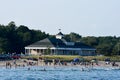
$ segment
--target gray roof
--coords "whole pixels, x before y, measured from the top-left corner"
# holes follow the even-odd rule
[[[67,45],[65,44],[66,40],[64,39],[48,38],[46,38],[44,39],[39,41],[27,46],[28,47],[51,47],[64,48],[83,48],[96,49],[92,47],[80,42],[75,42],[74,45]]]

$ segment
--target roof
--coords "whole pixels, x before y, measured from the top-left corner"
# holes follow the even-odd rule
[[[74,45],[68,45],[66,44],[66,40],[64,39],[48,38],[46,38],[44,39],[39,41],[27,46],[28,47],[51,47],[64,48],[83,48],[96,49],[92,47],[85,44],[81,42],[74,42],[73,41]]]
[[[62,34],[64,33],[60,32],[56,35],[64,35]]]

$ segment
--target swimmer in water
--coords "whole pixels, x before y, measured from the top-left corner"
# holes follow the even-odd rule
[[[82,69],[81,67],[81,71],[84,71],[83,67]]]
[[[42,71],[46,71],[45,67],[43,70],[39,70]]]
[[[30,70],[30,67],[27,69]]]
[[[44,71],[46,71],[45,67],[43,70]]]

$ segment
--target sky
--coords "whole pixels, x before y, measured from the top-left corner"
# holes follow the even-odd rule
[[[71,33],[69,32],[74,32],[79,34],[83,36],[120,36],[120,0],[0,0],[0,24],[8,25],[7,24],[12,21],[14,21],[18,27],[19,25],[23,25],[27,26],[30,29],[40,30],[53,35],[58,33],[59,32],[58,29],[61,29],[62,33],[67,34]]]

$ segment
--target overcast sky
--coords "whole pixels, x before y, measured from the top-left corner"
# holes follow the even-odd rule
[[[52,34],[57,34],[58,32],[59,27],[63,33],[68,34],[71,32],[74,32],[79,34],[83,36],[115,36],[113,35],[119,36],[120,34],[120,0],[0,0],[0,24],[5,24],[6,26],[9,22],[14,21],[18,27],[20,25],[25,25],[31,29],[38,29],[47,33]]]

